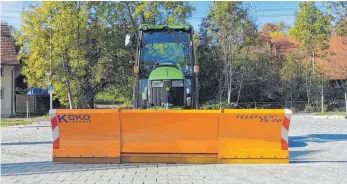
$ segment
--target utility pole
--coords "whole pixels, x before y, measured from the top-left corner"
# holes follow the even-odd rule
[[[52,82],[52,28],[50,24],[50,72],[49,76],[50,86],[51,88]],[[54,109],[53,108],[53,93],[51,92],[49,93],[50,97],[50,110]],[[52,21],[52,16],[50,17],[51,19]]]

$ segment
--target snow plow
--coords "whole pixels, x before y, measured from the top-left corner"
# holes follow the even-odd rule
[[[133,109],[54,109],[50,111],[53,136],[53,162],[72,163],[167,163],[218,163],[222,164],[245,163],[289,163],[288,138],[291,111],[286,109],[233,109],[203,110],[199,109],[198,80],[199,67],[195,62],[193,36],[193,30],[191,26],[157,26],[141,25],[135,38],[133,33],[126,36],[126,46],[137,45],[137,59],[133,66],[135,78],[133,92]],[[198,45],[206,45],[206,36],[199,37]]]
[[[135,162],[194,163],[289,163],[288,142],[288,135],[291,111],[287,110],[276,109],[254,110],[223,109],[219,110],[146,110],[95,109],[91,110],[51,110],[53,137],[53,162],[78,163],[131,163]]]

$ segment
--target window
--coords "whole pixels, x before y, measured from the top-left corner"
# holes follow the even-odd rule
[[[1,66],[1,77],[3,77],[3,66]]]
[[[4,99],[4,88],[1,88],[1,99]]]

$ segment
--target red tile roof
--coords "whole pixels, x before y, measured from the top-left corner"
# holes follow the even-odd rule
[[[318,66],[322,69],[326,76],[330,79],[347,79],[347,37],[339,36],[332,36],[329,42],[329,49],[320,52],[317,57],[315,61]],[[297,41],[295,37],[291,36],[286,36],[284,37],[273,37],[272,42],[275,49],[276,55],[285,55],[290,53],[294,53],[301,54],[308,57],[310,59],[312,59],[310,55],[309,55],[300,48],[300,42]],[[323,57],[324,54],[327,57]]]
[[[17,56],[14,44],[11,39],[10,32],[8,26],[4,25],[1,25],[1,64],[16,65],[20,64],[17,61]]]

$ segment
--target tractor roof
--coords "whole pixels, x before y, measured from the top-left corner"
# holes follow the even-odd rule
[[[152,25],[146,24],[142,24],[139,26],[139,30],[143,30],[141,29],[145,26],[147,26],[148,30],[159,30],[165,28],[163,27],[167,27],[171,29],[186,30],[187,25],[189,28],[189,30],[192,30],[193,27],[189,24],[181,25]]]

